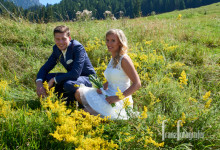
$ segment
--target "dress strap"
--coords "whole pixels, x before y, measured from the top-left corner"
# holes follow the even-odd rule
[[[121,62],[123,57],[127,55],[128,54],[124,54],[120,57],[119,62],[116,67],[117,69],[121,69]],[[113,60],[112,57],[107,67],[109,68],[113,68],[113,63],[112,65],[113,61]]]
[[[122,66],[121,68],[121,62],[124,56],[128,55],[127,54],[123,54],[120,58],[118,65],[121,70]]]
[[[128,54],[123,54],[120,58],[119,62],[121,63],[122,58]]]

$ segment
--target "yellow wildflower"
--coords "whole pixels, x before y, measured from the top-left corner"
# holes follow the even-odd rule
[[[165,83],[169,83],[171,80],[167,75],[166,76],[162,78],[162,82]]]
[[[135,53],[128,53],[128,54],[131,59],[135,59],[137,56],[137,54]]]
[[[107,44],[106,43],[103,39],[101,42],[101,43],[103,46]]]
[[[148,111],[146,106],[144,106],[144,110],[141,114],[141,117],[139,116],[140,119],[146,119],[147,117],[147,111]]]
[[[139,130],[142,124],[140,122],[137,127],[138,131]]]
[[[18,86],[19,82],[19,81],[16,75],[15,74],[14,79],[15,82]]]
[[[7,101],[4,101],[0,96],[0,117],[2,115],[6,118],[9,114],[11,111],[11,102]]]
[[[151,41],[145,41],[146,46],[147,45],[151,45],[153,41],[154,40],[149,40]]]
[[[42,105],[45,109],[48,117],[50,120],[52,115],[56,116],[55,121],[58,125],[55,130],[54,133],[50,133],[53,137],[60,141],[70,142],[73,143],[77,150],[78,149],[101,149],[99,148],[106,149],[117,149],[118,145],[113,143],[113,141],[108,142],[110,141],[103,139],[105,138],[101,138],[103,133],[104,133],[104,126],[101,124],[108,120],[108,117],[105,117],[104,119],[99,116],[101,115],[95,116],[91,115],[83,110],[75,110],[73,113],[72,110],[67,108],[64,102],[58,101],[53,102],[52,97],[53,99],[53,95],[47,97],[43,102],[41,97],[41,101]],[[52,88],[48,93],[53,92]]]
[[[182,127],[184,123],[187,123],[185,122],[186,118],[185,114],[186,113],[182,112],[182,116],[180,120],[182,120],[180,124]]]
[[[49,120],[51,120],[51,112],[50,111],[46,111],[47,117],[48,115]]]
[[[177,20],[181,20],[182,16],[180,13],[177,18]]]
[[[103,82],[102,82],[104,85],[107,81],[107,79],[105,78],[103,78]]]
[[[153,133],[152,131],[151,131],[149,127],[147,129],[148,135],[149,133],[151,137]]]
[[[61,93],[59,99],[62,99],[63,97],[63,93]]]
[[[157,121],[159,125],[160,124],[161,124],[163,120],[167,119],[166,118],[166,116],[161,117],[161,115],[158,115]]]
[[[186,74],[184,70],[183,70],[180,77],[179,76],[181,88],[183,88],[182,85],[182,84],[187,85],[188,78],[187,80],[186,75]]]
[[[131,136],[125,139],[126,142],[130,142],[130,141],[135,139],[135,136]]]
[[[145,147],[149,144],[151,143],[157,147],[163,147],[164,146],[164,142],[160,143],[158,143],[155,141],[150,137],[149,136],[149,139],[147,135],[145,138]]]
[[[152,101],[153,101],[157,98],[150,92],[152,91],[149,91],[149,95],[150,95]]]
[[[180,68],[183,66],[185,66],[185,64],[180,62],[173,62],[175,63],[171,63],[167,65],[168,70],[169,69],[173,69]]]
[[[75,84],[74,85],[75,88],[79,87],[79,85]]]
[[[129,99],[129,98],[124,99],[125,97],[119,88],[118,86],[117,89],[118,92],[116,92],[116,96],[118,96],[120,100],[121,100],[125,99],[124,100],[123,108],[128,108],[131,104],[130,100]]]
[[[207,100],[210,96],[211,95],[211,91],[208,91],[208,93],[207,91],[203,97],[203,100]]]
[[[137,143],[141,142],[143,139],[144,138],[139,138],[141,139],[138,139]]]
[[[172,51],[176,49],[178,46],[174,45],[175,46],[169,46],[165,48],[164,49],[168,51]]]
[[[212,99],[210,99],[206,102],[205,107],[205,109],[208,109],[210,106],[211,101],[212,103]]]
[[[135,61],[133,62],[135,69],[136,67],[136,69],[140,67],[139,63]]]
[[[122,139],[119,139],[120,144],[122,141]]]
[[[189,100],[195,102],[199,102],[194,98],[190,97]]]
[[[8,82],[3,80],[0,80],[0,94],[4,95],[8,87]]]
[[[118,96],[120,100],[124,99],[125,97],[119,88],[118,86],[117,89],[118,92],[116,92],[116,96]]]
[[[142,80],[150,81],[150,78],[148,73],[146,71],[143,76],[140,76],[144,79]]]
[[[48,94],[49,92],[49,87],[47,82],[45,81],[43,84],[43,86],[45,89]]]
[[[148,56],[144,54],[139,57],[139,58],[142,62],[144,59],[144,61],[148,59]]]
[[[131,134],[127,132],[125,133],[123,134],[125,135],[129,135]]]
[[[193,121],[199,118],[197,117],[190,117],[192,118],[188,118],[188,120]]]
[[[152,106],[156,103],[162,101],[158,98],[156,98],[149,90],[149,96],[150,94],[151,101],[149,105],[149,109],[153,109],[153,107]]]
[[[123,108],[125,108],[125,109],[129,107],[131,104],[130,100],[128,99],[130,98],[126,98],[124,101]]]

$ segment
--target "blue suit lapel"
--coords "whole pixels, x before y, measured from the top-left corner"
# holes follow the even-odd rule
[[[64,58],[62,53],[58,48],[59,53],[58,51],[59,59],[59,60],[63,65],[64,61]]]
[[[64,61],[64,57],[61,51],[62,50],[59,50],[58,46],[57,49],[57,54],[58,60],[56,61],[60,62],[66,69],[66,62]]]
[[[66,56],[66,62],[65,62],[68,66],[67,61],[73,60],[73,44],[71,40],[70,44],[67,49]]]
[[[73,60],[73,41],[70,41],[70,43],[67,49],[66,56],[66,60],[64,60],[64,57],[62,51],[57,48],[58,61],[68,70],[69,67],[68,66],[67,61],[69,60]]]

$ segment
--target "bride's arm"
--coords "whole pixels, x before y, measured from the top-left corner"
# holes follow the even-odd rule
[[[121,65],[121,66],[124,71],[130,79],[132,81],[132,85],[126,90],[123,93],[124,96],[126,97],[131,95],[141,87],[141,82],[138,74],[135,68],[131,59],[129,58],[131,57],[125,56],[122,58]]]
[[[108,89],[108,82],[107,82],[103,84],[103,89],[106,90]]]
[[[121,63],[122,68],[125,72],[132,82],[132,84],[128,89],[123,92],[123,95],[126,97],[131,95],[137,90],[141,87],[141,82],[139,77],[137,71],[136,71],[132,61],[129,56],[124,56]],[[121,100],[117,97],[119,96],[110,96],[106,98],[106,101],[110,104],[120,101]]]

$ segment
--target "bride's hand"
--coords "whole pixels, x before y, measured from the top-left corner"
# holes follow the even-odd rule
[[[106,101],[110,104],[115,103],[121,100],[117,97],[119,96],[110,96],[106,98]]]
[[[103,84],[103,89],[106,90],[108,89],[108,82],[107,82]]]
[[[97,93],[99,94],[103,94],[102,93],[101,89],[97,89]]]

